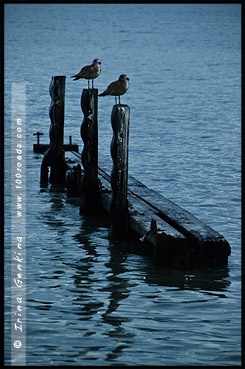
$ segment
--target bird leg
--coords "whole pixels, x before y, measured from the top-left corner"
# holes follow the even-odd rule
[[[93,79],[92,80],[92,90],[94,88]]]
[[[117,106],[117,99],[115,95],[115,103]]]
[[[120,100],[120,95],[119,98],[119,105],[121,105]]]
[[[88,80],[88,89],[90,89],[90,80]]]

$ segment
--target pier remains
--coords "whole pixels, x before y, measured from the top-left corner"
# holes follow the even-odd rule
[[[146,186],[128,173],[128,150],[130,118],[130,109],[128,105],[117,104],[112,107],[111,122],[113,134],[111,144],[111,161],[106,160],[102,154],[98,154],[98,89],[83,89],[81,100],[81,107],[84,117],[81,127],[81,137],[83,141],[83,149],[81,154],[76,150],[66,151],[66,161],[65,159],[62,130],[64,126],[64,100],[65,76],[52,78],[50,89],[51,102],[50,111],[50,144],[44,155],[41,167],[40,183],[63,183],[66,177],[66,186],[68,195],[80,197],[80,215],[100,214],[102,210],[107,212],[110,217],[111,223],[108,237],[112,239],[134,239],[137,252],[151,256],[156,264],[166,267],[179,268],[202,268],[227,266],[231,248],[226,239],[219,233],[173,202]],[[51,166],[51,174],[48,180],[47,166]],[[41,133],[37,131],[38,145]],[[71,161],[74,167],[69,166]]]

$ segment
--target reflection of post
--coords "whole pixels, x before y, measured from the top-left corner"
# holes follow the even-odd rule
[[[110,209],[111,225],[109,233],[109,237],[112,238],[119,236],[127,236],[128,230],[128,205],[127,200],[128,178],[128,153],[129,131],[129,126],[130,108],[126,105],[114,105],[111,115],[111,123],[113,131],[113,136],[111,144],[111,154],[113,162],[113,166],[111,174],[111,179],[112,195],[110,205]]]
[[[49,90],[51,98],[51,102],[49,110],[49,114],[51,122],[50,127],[49,133],[50,141],[50,145],[49,149],[45,152],[41,168],[41,183],[43,184],[48,181],[48,166],[52,167],[51,168],[50,175],[50,183],[54,184],[63,183],[65,180],[66,167],[63,147],[64,127],[64,113],[65,91],[65,84],[66,76],[53,76],[50,85]]]
[[[119,337],[125,343],[129,343],[129,338],[133,338],[135,334],[127,329],[128,325],[121,324],[126,321],[130,321],[130,317],[126,316],[124,310],[119,309],[123,305],[123,301],[129,297],[132,291],[132,282],[125,272],[127,272],[126,261],[128,253],[126,242],[114,243],[112,241],[109,248],[110,252],[110,256],[107,265],[107,285],[106,290],[108,294],[108,298],[105,311],[101,317],[105,323],[109,325],[108,330],[111,337]],[[115,359],[120,357],[122,355],[122,351],[125,347],[124,345],[120,345],[121,349],[117,347],[109,354]]]
[[[81,199],[80,206],[80,214],[92,214],[97,212],[99,208],[99,197],[100,193],[99,191],[98,168],[98,126],[97,119],[98,113],[97,114],[98,105],[98,89],[84,89],[81,98],[81,107],[84,117],[81,127],[81,137],[84,143],[81,159],[84,169],[84,173],[82,177],[80,195]]]

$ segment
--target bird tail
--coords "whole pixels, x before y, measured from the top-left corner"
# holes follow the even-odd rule
[[[70,76],[70,78],[74,78],[73,80],[75,81],[76,80],[80,79],[77,77],[77,75]],[[74,77],[75,77],[75,78]]]
[[[97,96],[105,96],[106,95],[104,91],[103,93],[102,93]]]

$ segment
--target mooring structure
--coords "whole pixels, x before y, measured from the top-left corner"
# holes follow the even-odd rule
[[[75,150],[66,151],[66,158],[74,163],[72,168],[65,159],[63,141],[61,129],[64,125],[64,99],[65,90],[64,85],[65,77],[53,77],[50,86],[51,105],[50,110],[50,146],[45,152],[41,167],[41,183],[63,183],[66,178],[66,186],[68,195],[80,197],[80,207],[79,211],[81,215],[92,215],[100,214],[102,209],[108,213],[111,223],[108,235],[109,239],[126,239],[132,236],[138,241],[136,247],[138,252],[154,256],[155,263],[168,267],[179,268],[222,267],[227,265],[231,249],[229,244],[223,236],[179,206],[146,186],[135,178],[128,174],[128,153],[130,118],[130,109],[128,105],[117,104],[113,106],[110,119],[112,128],[111,153],[112,160],[109,164],[98,151],[98,89],[83,89],[81,97],[81,106],[83,117],[81,128],[81,138],[83,142],[83,149],[80,154]],[[48,179],[48,166],[52,168]]]

